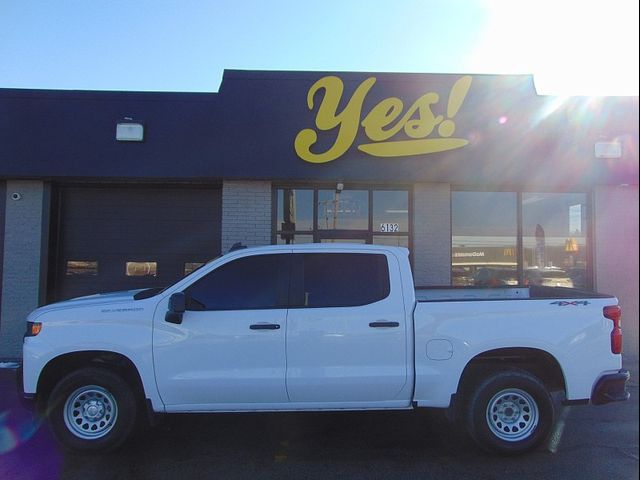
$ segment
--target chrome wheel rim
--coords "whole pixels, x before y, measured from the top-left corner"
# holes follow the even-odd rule
[[[520,389],[511,388],[502,390],[494,395],[489,402],[486,411],[486,418],[489,428],[493,434],[503,441],[512,442],[520,441],[529,437],[535,429],[539,420],[539,410],[537,404],[531,395]]]
[[[109,391],[99,386],[91,385],[82,387],[76,390],[68,397],[63,410],[64,420],[69,431],[79,438],[92,440],[104,437],[113,429],[118,415],[117,403],[113,395]]]

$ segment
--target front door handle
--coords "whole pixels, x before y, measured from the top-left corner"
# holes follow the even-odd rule
[[[373,322],[369,323],[369,326],[373,328],[394,327],[399,327],[399,322],[391,321],[376,321],[378,322]]]
[[[250,329],[253,330],[275,330],[280,329],[280,325],[278,324],[272,324],[263,323],[259,324],[256,324],[250,325]]]

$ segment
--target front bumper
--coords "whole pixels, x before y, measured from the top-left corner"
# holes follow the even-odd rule
[[[591,403],[594,405],[601,405],[613,402],[625,401],[631,397],[625,386],[630,378],[630,372],[625,369],[620,369],[617,373],[605,375],[599,379],[594,388],[591,397]]]
[[[37,405],[36,398],[35,394],[24,394],[23,375],[23,368],[20,364],[16,371],[16,385],[17,393],[21,406],[27,410],[34,412],[37,410]]]

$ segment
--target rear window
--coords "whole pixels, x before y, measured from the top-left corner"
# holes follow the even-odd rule
[[[308,307],[312,308],[329,307],[345,307],[366,305],[379,301],[387,297],[390,291],[388,262],[386,256],[381,254],[335,253],[309,254],[296,255],[295,271],[291,287],[292,296],[290,304],[294,307]]]

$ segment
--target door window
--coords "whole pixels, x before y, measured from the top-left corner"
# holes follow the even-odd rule
[[[388,263],[385,255],[377,254],[369,254],[331,253],[329,254],[308,254],[296,255],[294,279],[292,283],[292,307],[340,307],[359,306],[374,303],[387,297],[390,291]]]
[[[369,225],[369,192],[365,190],[318,190],[318,229],[325,230],[367,230]]]
[[[280,254],[244,257],[227,263],[216,269],[186,289],[188,310],[243,310],[281,308],[286,308],[288,284],[289,255]]]

